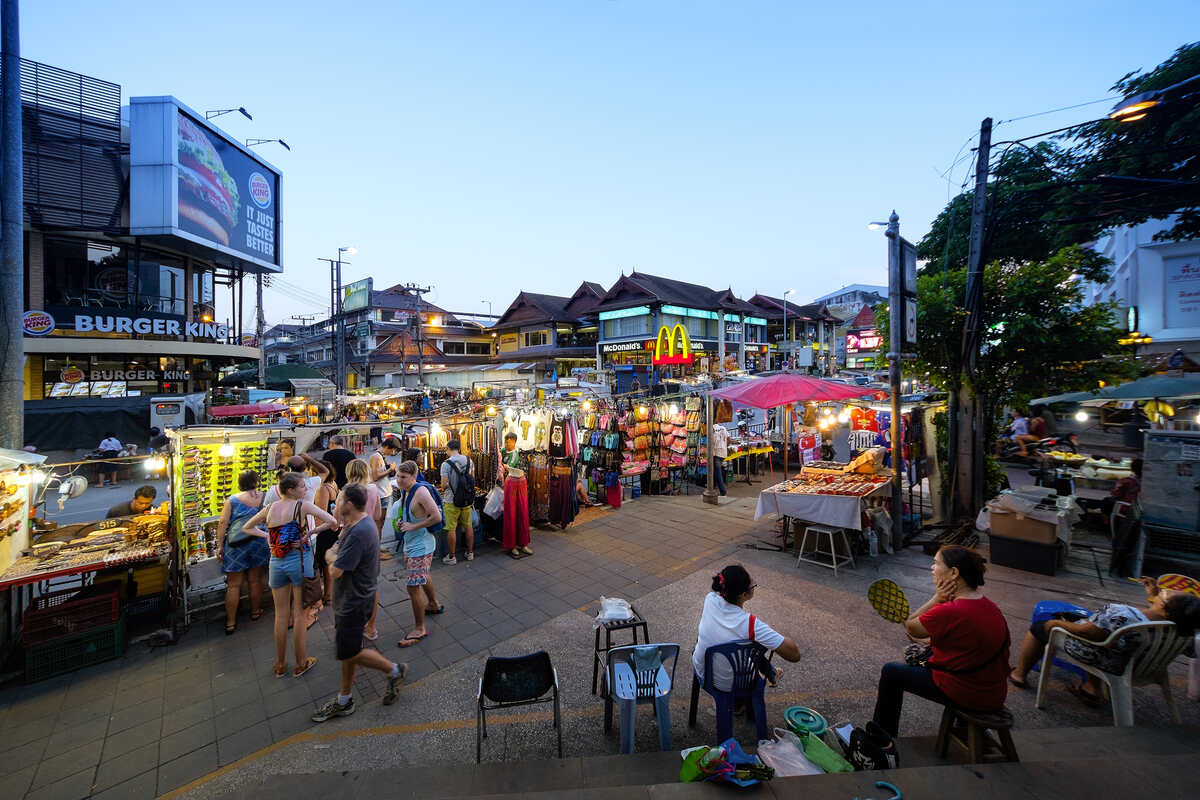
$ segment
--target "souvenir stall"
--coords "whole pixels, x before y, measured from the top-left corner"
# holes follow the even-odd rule
[[[594,410],[592,401],[585,401],[589,409],[583,416],[595,427],[581,427],[577,414],[586,404],[569,401],[558,404],[530,404],[506,407],[497,418],[500,422],[497,437],[502,450],[504,438],[511,433],[517,437],[516,450],[519,454],[519,467],[527,477],[529,519],[530,523],[548,523],[567,527],[579,512],[575,490],[581,463],[594,469],[606,467],[610,458],[607,444],[620,445],[612,413]],[[585,435],[588,443],[586,455],[584,449]]]
[[[0,590],[4,590],[4,635],[1,650],[15,646],[16,629],[20,625],[26,682],[32,682],[120,656],[124,651],[129,619],[160,616],[167,609],[167,563],[170,550],[168,504],[144,514],[59,525],[38,515],[49,493],[57,493],[60,510],[67,501],[81,497],[89,486],[84,475],[76,475],[83,462],[45,466],[42,456],[19,451],[0,451]],[[140,461],[154,467],[157,457],[145,457]]]
[[[622,483],[639,490],[630,496],[637,496],[644,492],[654,494],[678,494],[688,492],[689,478],[693,482],[699,474],[706,443],[703,439],[701,401],[700,395],[655,398],[653,402],[640,402],[623,414],[618,414],[618,430],[623,422],[627,434],[621,463]]]

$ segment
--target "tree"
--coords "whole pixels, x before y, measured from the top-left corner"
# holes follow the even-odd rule
[[[1135,376],[1138,368],[1130,355],[1122,354],[1117,340],[1121,336],[1112,305],[1082,306],[1084,281],[1104,281],[1108,275],[1108,260],[1089,248],[1069,246],[1040,261],[992,261],[984,271],[983,344],[972,389],[981,402],[990,441],[1005,405],[1026,405],[1030,399],[1060,391],[1095,389],[1100,381],[1115,382]],[[905,368],[915,375],[927,375],[930,382],[950,392],[958,392],[962,379],[959,359],[963,337],[965,268],[941,273],[925,273],[918,277],[918,329],[917,360]],[[886,307],[876,310],[880,330],[886,330],[889,321]]]

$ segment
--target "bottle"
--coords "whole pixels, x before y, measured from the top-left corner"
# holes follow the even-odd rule
[[[878,556],[878,538],[875,532],[872,528],[867,528],[865,535],[867,539],[870,557],[874,557]]]

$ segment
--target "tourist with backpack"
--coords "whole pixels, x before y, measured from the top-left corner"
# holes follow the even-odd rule
[[[448,553],[442,560],[445,565],[456,565],[457,528],[460,520],[464,523],[467,551],[466,558],[469,562],[474,559],[474,538],[472,515],[475,497],[475,486],[474,465],[461,451],[461,445],[459,439],[451,439],[448,443],[448,457],[440,467],[442,496],[449,494],[451,502],[444,505],[445,517],[445,527]]]
[[[387,523],[392,525],[398,539],[402,539],[407,571],[406,589],[410,597],[414,619],[414,627],[397,645],[403,648],[412,647],[429,634],[425,626],[425,614],[441,614],[445,608],[437,601],[430,571],[436,547],[435,533],[441,531],[443,520],[441,495],[435,487],[421,479],[415,461],[405,461],[399,466],[396,480],[402,496],[391,506]]]

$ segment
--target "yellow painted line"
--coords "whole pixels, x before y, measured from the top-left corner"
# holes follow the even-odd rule
[[[308,732],[298,733],[259,750],[160,796],[157,800],[170,800],[201,786],[233,770],[261,759],[287,746],[308,743],[326,743],[354,739],[364,736],[397,735],[438,731],[457,730],[474,727],[477,721],[473,717],[422,723],[414,723],[345,730],[337,730],[326,733]],[[845,689],[822,693],[796,691],[788,692],[773,692],[767,695],[771,706],[800,704],[838,699],[859,699],[876,694],[874,689]],[[488,720],[489,725],[511,725],[552,720],[552,711],[490,716]],[[562,717],[585,718],[600,718],[604,712],[603,706],[564,711]],[[670,705],[673,711],[687,713],[691,701],[678,696]]]

